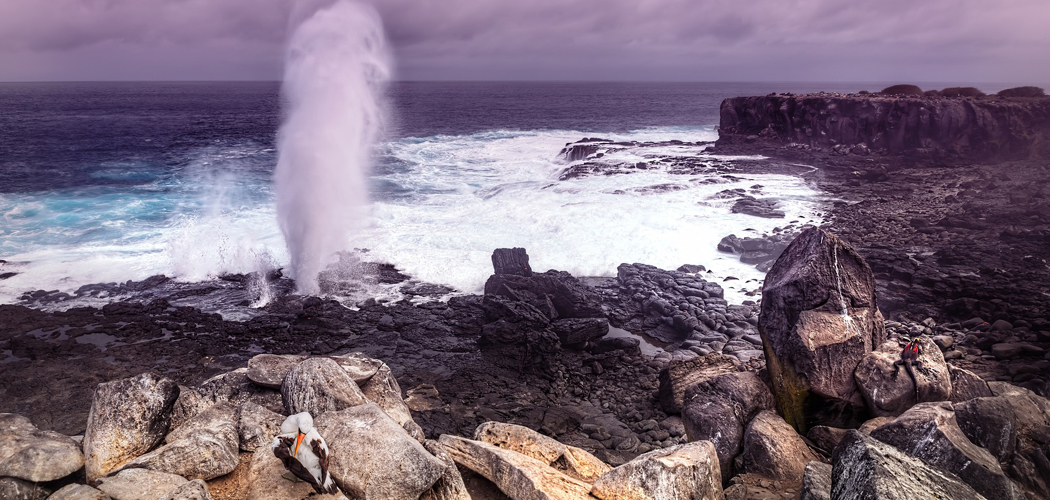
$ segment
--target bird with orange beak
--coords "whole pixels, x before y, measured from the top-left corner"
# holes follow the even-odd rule
[[[337,493],[338,489],[328,471],[329,450],[324,440],[313,426],[312,416],[306,411],[289,417],[281,424],[281,433],[273,439],[272,448],[274,453],[295,476],[311,484],[318,494]]]

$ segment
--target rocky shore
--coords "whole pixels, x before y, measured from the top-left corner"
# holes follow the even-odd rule
[[[231,276],[212,284],[177,285],[162,277],[83,291],[100,297],[134,289],[138,299],[50,313],[30,307],[69,299],[53,292],[28,293],[24,305],[0,305],[0,464],[0,498],[306,498],[313,490],[286,477],[268,445],[284,415],[309,410],[339,460],[332,474],[347,498],[727,498],[921,498],[1050,499],[1050,267],[1049,162],[1041,156],[1044,121],[1026,121],[1046,104],[1036,99],[979,102],[962,99],[859,97],[876,109],[955,109],[955,102],[1021,113],[1010,127],[1023,127],[1032,142],[1023,158],[985,150],[971,160],[961,142],[904,151],[869,143],[796,142],[768,123],[756,134],[724,114],[753,115],[788,97],[833,118],[847,108],[836,95],[751,98],[723,104],[723,138],[706,153],[766,155],[756,167],[773,170],[815,166],[808,177],[834,198],[821,229],[791,222],[764,238],[725,237],[719,247],[768,272],[761,296],[731,305],[700,261],[670,271],[639,263],[621,265],[615,278],[575,277],[559,271],[536,272],[524,249],[497,249],[484,294],[444,297],[449,289],[412,281],[389,265],[362,264],[366,279],[398,286],[413,300],[346,307],[332,300],[290,295],[291,283],[277,275],[266,277],[284,292],[250,319],[236,321],[179,304],[187,296],[215,294],[232,304],[249,301],[258,276]],[[730,165],[704,156],[666,160],[663,165],[608,165],[598,149],[618,146],[610,141],[586,139],[565,148],[566,176],[625,174],[638,167],[733,173]],[[755,191],[724,194],[755,217],[778,217],[776,204]],[[898,367],[906,342],[919,346],[919,370]]]

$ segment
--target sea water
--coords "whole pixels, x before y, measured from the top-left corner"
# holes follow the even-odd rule
[[[681,175],[663,169],[558,180],[569,163],[558,154],[565,144],[586,137],[666,144],[618,151],[622,161],[704,155],[705,142],[717,139],[718,104],[728,96],[778,91],[859,90],[818,84],[394,83],[384,97],[392,123],[374,151],[375,166],[368,174],[369,196],[358,230],[345,244],[370,260],[390,263],[417,279],[451,286],[463,293],[479,292],[491,271],[490,254],[495,247],[526,247],[536,270],[558,269],[582,276],[614,276],[620,262],[641,262],[672,269],[684,264],[702,264],[712,271],[706,277],[722,282],[732,302],[757,289],[764,274],[715,248],[727,234],[758,235],[790,222],[819,224],[823,198],[805,178],[805,171],[772,174],[748,168],[758,157],[721,158],[734,166],[733,175]],[[227,273],[244,273],[288,266],[290,261],[277,220],[273,179],[280,108],[277,82],[251,83],[92,83],[0,84],[0,261],[0,274],[18,273],[0,281],[0,303],[16,303],[25,292],[39,289],[71,291],[85,284],[140,280],[159,273],[185,281],[210,280]],[[761,186],[762,197],[776,198],[787,218],[765,219],[730,212],[731,204],[715,196],[720,190]]]

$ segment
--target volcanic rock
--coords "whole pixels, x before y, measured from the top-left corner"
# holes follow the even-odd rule
[[[790,425],[774,412],[766,410],[756,415],[748,425],[744,435],[743,446],[740,456],[741,470],[746,473],[752,473],[779,480],[794,481],[801,481],[806,468],[806,464],[821,459],[816,453],[809,449],[803,440]]]
[[[588,341],[596,340],[606,335],[609,331],[609,324],[607,318],[567,318],[553,321],[550,326],[563,345],[568,346],[580,345]]]
[[[420,500],[471,500],[471,496],[468,491],[461,474],[451,457],[440,444],[432,440],[427,440],[424,444],[425,449],[445,464],[445,472],[432,487],[421,495]]]
[[[83,445],[85,457],[85,471],[88,482],[93,482],[153,448],[161,442],[168,430],[173,407],[178,395],[179,389],[173,381],[147,372],[135,377],[99,384],[95,392],[89,414]]]
[[[565,445],[554,439],[543,435],[526,427],[498,422],[486,422],[476,429],[474,439],[539,460],[572,477],[588,483],[592,483],[612,468],[588,452],[579,448]]]
[[[0,477],[0,498],[7,500],[45,500],[51,493],[51,489],[33,482],[11,477]]]
[[[188,478],[209,480],[232,472],[239,462],[238,434],[235,419],[227,421],[221,420],[211,420],[208,427],[201,427],[181,433],[178,439],[147,454],[141,456],[127,463],[124,468],[134,468],[139,467],[174,474]]]
[[[45,482],[59,479],[74,473],[84,465],[84,458],[79,445],[69,437],[55,432],[40,430],[26,418],[16,414],[0,413],[0,476],[9,476],[33,482]]]
[[[110,496],[114,500],[130,500],[157,499],[162,497],[176,488],[188,482],[185,478],[178,475],[141,468],[129,468],[120,471],[114,475],[99,479],[98,489]]]
[[[717,353],[713,353],[688,360],[674,360],[664,369],[659,373],[659,398],[661,406],[667,413],[680,413],[686,392],[693,386],[723,374],[739,371],[740,364],[737,359]]]
[[[987,382],[971,371],[956,367],[948,364],[948,368],[952,390],[949,400],[954,403],[961,403],[976,398],[993,396],[991,390],[988,386]]]
[[[280,433],[280,427],[285,417],[251,402],[246,402],[241,405],[238,415],[238,422],[237,426],[239,439],[239,446],[242,451],[252,452],[270,445],[274,437]]]
[[[69,484],[54,492],[51,496],[47,497],[48,500],[110,500],[111,497],[99,490],[83,484],[72,483],[74,484]]]
[[[361,387],[361,391],[367,400],[377,404],[384,412],[400,425],[414,438],[421,443],[426,439],[421,428],[414,422],[409,408],[402,397],[400,386],[387,365],[383,363],[373,376],[368,379]]]
[[[370,357],[360,352],[353,352],[341,355],[328,356],[333,360],[361,387],[372,378],[385,364],[384,362]]]
[[[286,413],[291,415],[306,411],[315,416],[319,416],[328,411],[336,411],[366,403],[366,398],[358,386],[336,362],[327,358],[310,358],[303,361],[290,371],[282,383],[281,393]]]
[[[843,427],[858,424],[867,412],[852,373],[863,357],[886,339],[882,316],[878,309],[874,279],[870,267],[848,244],[822,229],[810,228],[803,231],[780,256],[766,277],[763,290],[759,327],[778,408],[789,424],[803,432],[810,426],[822,424]]]
[[[222,402],[212,406],[191,418],[178,427],[173,428],[165,437],[165,442],[170,443],[182,439],[199,430],[204,429],[217,429],[229,425],[236,426],[238,421],[238,413],[240,409],[238,405],[228,402]]]
[[[657,450],[644,454],[625,464],[615,468],[600,477],[594,484],[591,494],[604,500],[632,499],[681,500],[717,499],[722,497],[722,486],[717,454],[712,443],[704,440]]]
[[[205,482],[199,479],[195,479],[179,486],[160,499],[158,500],[213,500]]]
[[[830,500],[832,487],[832,474],[833,470],[832,465],[821,462],[814,461],[806,464],[802,484],[802,490],[799,500]]]
[[[524,248],[497,248],[493,253],[491,258],[495,274],[508,274],[528,277],[532,275],[532,270],[529,264],[529,258]]]
[[[247,377],[254,383],[261,386],[276,389],[280,389],[285,376],[297,365],[308,356],[290,355],[260,354],[253,357],[248,361],[247,372]]]
[[[892,416],[899,415],[912,406],[920,402],[948,400],[953,391],[948,368],[941,352],[929,337],[921,336],[914,340],[920,344],[920,352],[918,360],[921,364],[921,371],[917,366],[913,370],[915,381],[908,374],[907,367],[895,364],[901,357],[901,347],[895,342],[888,342],[879,347],[877,351],[869,353],[862,358],[854,373],[855,380],[872,413],[878,416]]]

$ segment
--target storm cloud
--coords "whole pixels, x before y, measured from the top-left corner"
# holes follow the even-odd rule
[[[382,17],[398,63],[398,78],[410,80],[601,80],[1028,82],[1050,82],[1050,2],[1039,0],[567,0],[375,0],[370,2]],[[177,80],[216,79],[275,80],[281,76],[282,50],[290,15],[298,8],[293,0],[5,0],[0,3],[0,80]],[[326,0],[298,4],[299,15]]]

